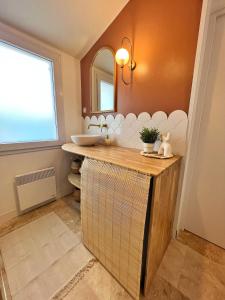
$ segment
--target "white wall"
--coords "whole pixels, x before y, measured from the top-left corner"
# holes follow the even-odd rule
[[[53,149],[34,152],[15,154],[12,155],[0,156],[0,223],[17,214],[16,207],[16,197],[14,183],[14,179],[15,175],[21,174],[35,170],[45,168],[52,166],[56,167],[57,187],[57,197],[68,194],[72,191],[72,187],[67,180],[67,175],[69,171],[71,155],[59,149]],[[70,139],[70,135],[81,131],[81,108],[80,85],[80,64],[78,60],[69,55],[44,44],[41,42],[30,38],[31,40],[60,53],[61,57],[62,79],[63,104],[64,108],[64,117],[65,137],[68,142]],[[13,29],[14,33],[23,38],[25,35]]]

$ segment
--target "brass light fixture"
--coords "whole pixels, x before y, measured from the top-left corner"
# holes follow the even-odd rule
[[[121,48],[118,50],[117,51],[115,57],[117,64],[121,67],[122,71],[122,81],[123,81],[125,85],[129,85],[132,81],[132,73],[136,67],[136,63],[133,58],[133,47],[131,42],[129,38],[125,37],[123,37],[121,44]],[[125,66],[127,65],[130,71],[130,80],[128,81],[127,82],[124,78],[124,66]],[[129,51],[124,47],[125,41],[128,45],[129,43]]]

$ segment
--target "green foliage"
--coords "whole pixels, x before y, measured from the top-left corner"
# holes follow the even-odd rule
[[[158,129],[156,128],[149,128],[151,129],[144,127],[140,133],[140,137],[143,142],[146,143],[155,143],[155,142],[160,135],[160,133]]]

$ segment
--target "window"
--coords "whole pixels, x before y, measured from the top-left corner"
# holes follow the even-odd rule
[[[56,108],[57,102],[57,95],[55,87],[55,76],[54,72],[59,69],[55,64],[55,57],[52,58],[44,56],[39,51],[35,52],[19,46],[15,46],[10,43],[0,40],[0,151],[15,150],[31,148],[55,146],[60,144],[61,131],[58,125],[58,119],[59,113]]]
[[[101,80],[100,83],[100,109],[101,111],[110,110],[114,110],[114,85],[108,82]]]
[[[0,41],[0,80],[1,84],[0,89],[0,143],[16,143],[42,141],[53,141],[58,139],[55,109],[53,71],[53,66],[51,61],[17,48],[6,44]]]

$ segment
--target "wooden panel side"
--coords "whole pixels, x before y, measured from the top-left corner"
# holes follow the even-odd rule
[[[177,162],[157,177],[154,178],[152,203],[151,207],[150,226],[149,230],[146,269],[144,289],[145,296],[148,292],[155,274],[159,266],[170,241],[172,236],[173,223],[174,219],[178,186],[180,165],[180,162]]]

